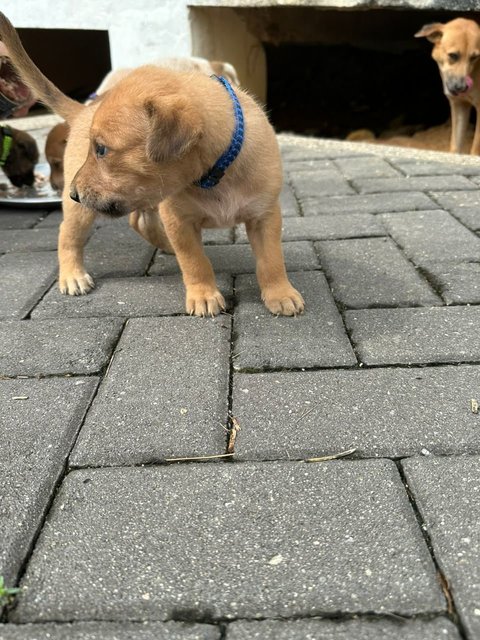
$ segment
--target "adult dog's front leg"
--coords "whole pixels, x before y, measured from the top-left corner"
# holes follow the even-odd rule
[[[281,243],[281,212],[278,202],[270,213],[260,219],[246,223],[247,234],[257,261],[257,276],[263,300],[267,308],[274,314],[291,316],[304,312],[304,301],[301,295],[290,283],[287,277]]]
[[[160,209],[161,216],[168,237],[173,248],[181,270],[186,290],[186,309],[188,314],[199,316],[216,315],[225,308],[225,301],[216,284],[215,277],[211,264],[204,252],[201,237],[201,229],[190,220],[185,218],[178,214],[163,203]]]
[[[451,111],[451,123],[452,127],[450,145],[450,152],[461,153],[464,149],[467,133],[471,108],[470,104],[463,101],[451,99],[450,101]]]
[[[89,235],[90,230],[95,219],[96,214],[73,201],[67,195],[63,203],[63,220],[60,227],[58,247],[59,269],[59,288],[62,293],[72,295],[80,295],[85,294],[94,287],[94,281],[84,268],[83,257],[84,247]]]

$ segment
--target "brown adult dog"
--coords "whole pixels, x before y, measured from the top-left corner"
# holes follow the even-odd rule
[[[19,187],[26,185],[31,187],[34,182],[34,168],[38,161],[39,155],[37,144],[31,135],[23,131],[9,127],[2,127],[0,130],[0,157],[2,154],[2,150],[5,135],[11,136],[12,140],[9,152],[2,167],[3,171],[13,185]]]
[[[50,182],[53,188],[59,191],[63,190],[64,184],[64,175],[63,162],[69,129],[68,123],[59,123],[52,128],[46,139],[45,154],[51,170],[50,175]],[[231,83],[239,86],[239,79],[235,68],[229,63],[217,61],[209,61],[203,58],[190,57],[188,58],[165,58],[151,63],[158,66],[180,71],[198,71],[210,75],[214,74],[226,77]],[[108,73],[96,91],[96,96],[102,95],[131,72],[134,68],[121,68]]]
[[[450,151],[458,153],[464,151],[470,114],[472,106],[477,110],[476,126],[470,154],[480,154],[480,28],[476,22],[461,18],[457,18],[445,24],[440,23],[426,24],[414,37],[425,37],[434,44],[432,56],[438,65],[443,83],[444,92],[449,101],[451,110],[452,129],[450,141]]]
[[[90,106],[81,105],[63,95],[35,66],[25,52],[15,30],[6,18],[0,13],[0,33],[21,76],[39,98],[69,123],[70,131],[65,158],[64,218],[59,237],[60,289],[69,294],[86,293],[94,283],[82,264],[85,238],[98,212],[114,218],[160,205],[160,215],[180,266],[186,290],[186,312],[197,315],[216,315],[226,305],[217,287],[212,267],[203,250],[201,239],[201,227],[227,227],[244,221],[257,262],[257,275],[264,302],[271,313],[289,315],[302,312],[305,302],[287,279],[281,245],[281,218],[279,197],[282,181],[281,161],[275,134],[264,113],[247,93],[236,91],[245,115],[246,135],[241,151],[219,184],[211,190],[204,190],[194,185],[213,165],[230,144],[234,123],[232,100],[220,82],[199,73],[176,72],[153,66],[141,67],[131,73]],[[157,244],[161,221],[156,211],[137,214],[145,222],[136,227],[151,243]]]

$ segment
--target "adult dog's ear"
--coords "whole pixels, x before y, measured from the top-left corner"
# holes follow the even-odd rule
[[[425,37],[431,42],[436,43],[441,39],[443,34],[444,24],[440,23],[432,23],[423,26],[415,35],[414,37]]]
[[[202,117],[192,105],[185,99],[177,97],[164,97],[158,100],[150,100],[145,103],[145,107],[149,120],[150,125],[146,148],[147,157],[153,162],[165,162],[181,158],[202,136]]]

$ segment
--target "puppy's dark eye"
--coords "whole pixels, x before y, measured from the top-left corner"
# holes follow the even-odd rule
[[[454,63],[458,61],[460,58],[460,57],[459,53],[455,53],[453,52],[448,54],[448,59],[450,63]]]
[[[97,158],[101,158],[105,157],[108,151],[107,147],[105,145],[96,143],[95,148],[95,153]]]

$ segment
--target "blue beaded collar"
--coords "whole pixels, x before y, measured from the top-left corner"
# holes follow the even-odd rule
[[[233,104],[235,119],[235,126],[230,145],[228,149],[223,153],[211,169],[193,184],[204,189],[209,189],[217,185],[225,173],[226,169],[232,164],[240,152],[244,139],[244,117],[242,109],[238,99],[232,87],[226,78],[219,76],[211,76],[223,85],[231,97]]]

